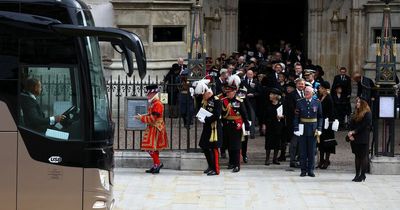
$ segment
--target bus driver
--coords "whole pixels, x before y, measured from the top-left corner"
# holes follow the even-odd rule
[[[50,126],[52,126],[62,121],[66,117],[63,115],[52,116],[46,118],[44,113],[41,108],[40,105],[36,99],[41,93],[42,88],[41,87],[41,83],[38,79],[34,78],[28,78],[25,82],[24,89],[21,93],[21,105],[24,122],[26,127],[30,128],[39,132],[44,132]]]

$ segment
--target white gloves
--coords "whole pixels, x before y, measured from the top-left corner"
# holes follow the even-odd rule
[[[300,131],[294,131],[294,135],[299,136],[301,135]]]
[[[319,136],[323,133],[321,131],[317,130],[316,131],[317,135]]]
[[[329,125],[329,120],[327,117],[324,122],[324,129],[328,129]]]
[[[191,97],[195,96],[194,95],[194,88],[190,87],[189,90]]]
[[[332,130],[334,131],[338,131],[339,123],[338,119],[335,119],[335,120],[332,125]]]
[[[198,117],[198,119],[201,123],[205,123],[205,118]]]

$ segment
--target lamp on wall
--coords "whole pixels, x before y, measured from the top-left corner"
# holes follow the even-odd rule
[[[333,14],[330,20],[332,28],[332,31],[338,31],[340,24],[341,23],[345,24],[344,25],[346,35],[347,33],[347,16],[344,18],[339,18],[338,12],[339,11],[335,10],[334,9]]]
[[[214,16],[210,16],[210,17],[205,16],[205,13],[204,16],[204,23],[207,24],[208,22],[212,22],[214,23],[213,25],[213,29],[218,30],[220,29],[220,26],[222,18],[221,17],[219,13],[219,9],[215,9],[215,11]],[[206,29],[206,27],[203,28]]]

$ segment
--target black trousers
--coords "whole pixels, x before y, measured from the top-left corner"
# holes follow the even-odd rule
[[[231,165],[235,167],[240,167],[240,150],[228,149],[229,155],[229,165]]]
[[[206,158],[208,164],[208,168],[212,169],[213,170],[219,174],[220,169],[219,164],[219,153],[218,148],[212,148],[210,149],[203,149],[203,152]]]
[[[241,153],[242,157],[247,157],[248,140],[250,138],[247,136],[245,136],[244,139],[245,140],[241,142]]]

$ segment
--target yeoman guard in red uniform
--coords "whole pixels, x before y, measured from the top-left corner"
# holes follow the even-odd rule
[[[163,167],[163,163],[160,162],[159,156],[159,152],[163,149],[168,148],[168,143],[166,131],[165,124],[163,120],[163,115],[164,107],[159,99],[158,94],[159,90],[157,85],[146,85],[147,94],[147,98],[149,102],[148,113],[144,115],[140,115],[134,116],[139,120],[147,125],[141,144],[141,149],[149,153],[153,160],[153,166],[145,172],[154,174],[159,173],[161,168]]]

